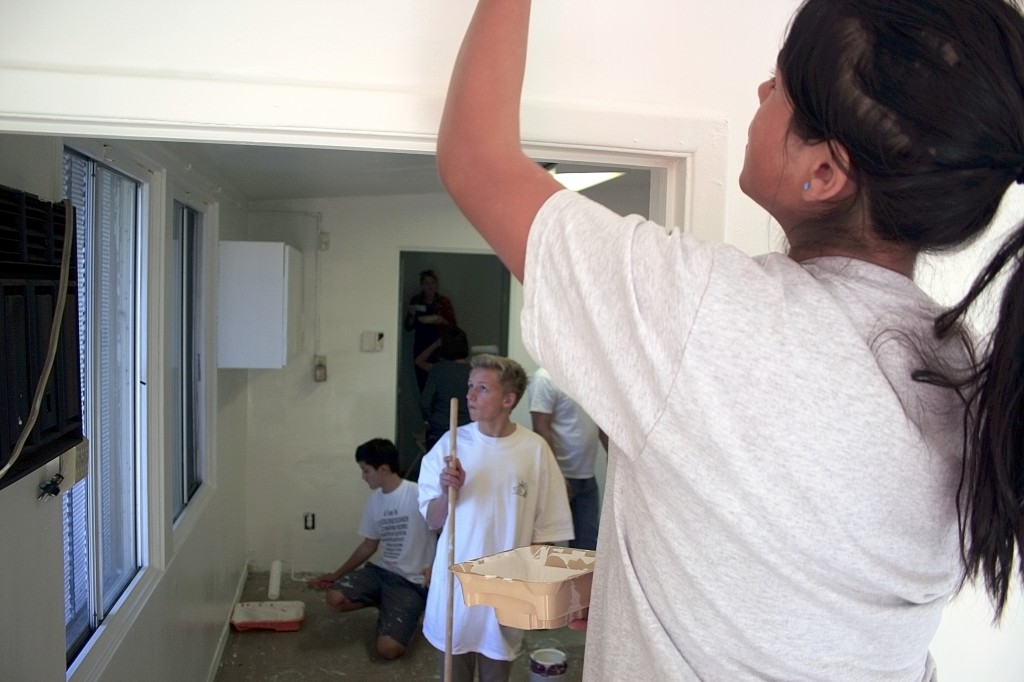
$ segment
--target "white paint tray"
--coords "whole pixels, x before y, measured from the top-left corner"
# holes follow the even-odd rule
[[[255,630],[298,631],[304,618],[305,603],[301,601],[264,601],[262,602],[240,602],[236,604],[232,612],[231,621],[232,626],[238,631]]]
[[[456,564],[450,568],[459,579],[467,606],[482,605],[494,607],[499,624],[526,630],[551,629],[566,626],[570,621],[585,617],[588,611],[596,552],[587,550],[545,545],[531,545]]]

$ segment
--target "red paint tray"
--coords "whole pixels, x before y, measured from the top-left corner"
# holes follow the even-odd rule
[[[267,601],[265,602],[240,602],[236,604],[232,612],[231,621],[232,626],[238,631],[257,630],[296,631],[300,629],[304,616],[305,603],[301,601]]]

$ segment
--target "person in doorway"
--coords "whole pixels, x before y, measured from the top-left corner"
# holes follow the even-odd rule
[[[424,419],[424,453],[430,450],[437,441],[450,427],[450,407],[452,398],[459,399],[457,424],[461,426],[470,422],[466,397],[466,388],[470,372],[468,340],[464,331],[457,327],[445,327],[440,332],[441,338],[416,358],[417,365],[428,372],[426,384],[420,398],[420,406]],[[418,480],[422,454],[404,475],[410,480]],[[428,358],[435,350],[439,350],[440,356],[438,362],[430,362]]]
[[[440,329],[447,326],[456,326],[457,322],[453,306],[450,300],[438,292],[438,277],[433,270],[428,269],[419,273],[420,291],[411,298],[407,306],[404,321],[404,329],[414,332],[413,347],[413,355],[414,361],[426,349],[439,340]],[[417,364],[415,368],[417,383],[421,393],[424,388],[428,373]],[[436,352],[427,359],[431,362],[436,361]]]
[[[376,650],[383,659],[396,659],[404,653],[415,631],[425,607],[430,568],[436,546],[436,534],[427,527],[418,511],[418,489],[415,483],[401,478],[398,473],[399,453],[392,441],[377,437],[360,445],[354,454],[363,479],[373,491],[364,508],[358,531],[364,539],[338,569],[308,581],[315,587],[326,589],[326,603],[332,610],[346,612],[370,606],[378,607]],[[369,562],[379,547],[381,551],[377,563]]]
[[[454,562],[461,562],[535,543],[549,543],[572,539],[572,524],[563,478],[547,443],[536,434],[511,422],[510,415],[526,389],[527,375],[519,364],[508,358],[485,354],[473,356],[467,394],[471,424],[457,428],[456,462],[449,457],[452,433],[445,433],[423,459],[420,480],[419,506],[430,528],[441,529],[440,547],[448,547],[449,489],[456,490]],[[480,682],[506,682],[513,662],[520,653],[524,631],[500,625],[491,607],[465,605],[458,580],[455,584],[452,642],[453,682],[471,682],[478,668]],[[446,581],[437,580],[429,591],[423,627],[424,637],[438,650],[443,671],[449,596]],[[433,568],[434,576],[447,575],[449,558],[443,550],[436,554]]]
[[[794,15],[771,76],[757,87],[759,106],[749,127],[739,187],[777,221],[787,235],[789,251],[759,257],[633,216],[623,217],[563,187],[522,151],[518,112],[526,61],[530,0],[480,0],[455,65],[436,148],[440,178],[458,206],[524,286],[523,339],[528,350],[609,434],[609,477],[588,627],[584,678],[612,680],[934,680],[938,676],[928,648],[949,599],[968,577],[983,577],[998,617],[1006,603],[1024,535],[1024,265],[1024,228],[1018,223],[960,303],[945,311],[917,287],[912,278],[919,254],[962,246],[985,232],[1010,184],[1024,182],[1024,19],[1016,2],[995,0],[805,0]],[[1000,284],[1002,305],[992,338],[973,350],[962,316],[994,280]]]
[[[594,550],[597,545],[601,497],[595,473],[598,456],[607,443],[603,433],[585,411],[569,396],[559,389],[545,369],[539,368],[529,382],[528,401],[533,430],[548,443],[565,478],[574,527],[575,539],[569,543],[570,547]]]
[[[457,327],[449,327],[441,330],[441,337],[438,342],[440,357],[437,362],[429,365],[427,381],[421,397],[420,405],[426,424],[426,450],[430,450],[437,441],[450,428],[450,407],[452,398],[459,398],[458,426],[470,423],[468,407],[466,401],[466,389],[471,369],[469,362],[469,344],[465,332]]]

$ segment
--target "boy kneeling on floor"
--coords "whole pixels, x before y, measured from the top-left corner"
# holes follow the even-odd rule
[[[327,590],[325,600],[330,609],[342,612],[373,606],[378,606],[376,650],[385,659],[396,659],[404,653],[425,608],[429,570],[435,554],[436,533],[430,530],[418,511],[418,484],[399,477],[399,452],[390,440],[377,438],[360,445],[355,454],[363,479],[374,492],[366,502],[358,531],[364,539],[336,571],[309,580],[309,584]],[[368,561],[382,544],[381,552],[377,564]]]

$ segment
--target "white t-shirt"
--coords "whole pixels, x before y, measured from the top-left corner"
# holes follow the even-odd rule
[[[388,494],[379,489],[374,490],[365,505],[359,527],[359,534],[364,538],[380,541],[379,554],[374,561],[378,566],[397,574],[418,585],[423,585],[425,581],[422,571],[432,563],[435,551],[436,537],[418,511],[418,488],[415,482],[403,480],[397,488]]]
[[[910,280],[891,271],[848,258],[821,258],[799,264],[778,253],[754,260],[728,245],[705,243],[634,216],[623,218],[574,193],[563,190],[547,201],[535,219],[527,248],[522,325],[527,350],[605,429],[612,443],[583,673],[586,679],[912,681],[934,679],[929,643],[960,576],[955,498],[959,470],[961,411],[951,392],[912,381],[910,372],[921,365],[918,349],[932,347],[932,321],[938,309]],[[944,357],[962,360],[960,349],[942,348]]]
[[[555,441],[552,445],[552,450],[564,476],[573,479],[586,479],[594,477],[596,460],[601,449],[598,427],[586,412],[568,395],[557,387],[546,370],[540,367],[531,378],[528,389],[528,399],[529,411],[551,415],[551,430]]]
[[[573,539],[573,527],[563,478],[546,442],[532,431],[518,426],[510,436],[496,438],[481,434],[475,422],[458,428],[457,455],[466,474],[465,483],[458,493],[455,509],[455,564],[534,543],[549,543]],[[514,660],[519,652],[524,631],[499,625],[492,607],[465,605],[460,583],[456,577],[453,618],[453,655],[476,652],[495,660]],[[439,537],[423,625],[424,636],[436,648],[444,651],[446,643],[448,548],[448,523]],[[421,513],[425,516],[429,501],[441,495],[439,476],[450,448],[450,431],[424,456],[421,464],[419,501]]]

